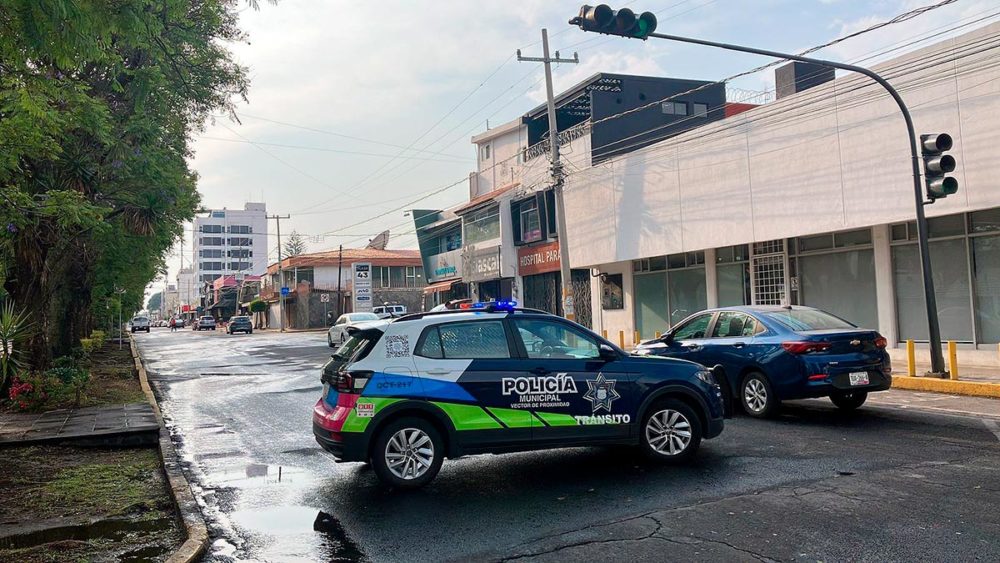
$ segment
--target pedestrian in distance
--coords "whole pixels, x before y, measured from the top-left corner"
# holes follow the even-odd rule
[[[177,319],[175,318],[171,318],[169,322],[169,327],[170,325],[171,332],[175,332],[177,329]]]

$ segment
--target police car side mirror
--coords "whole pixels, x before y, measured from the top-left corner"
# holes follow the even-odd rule
[[[606,344],[599,344],[599,355],[602,360],[607,361],[612,361],[618,359],[619,357],[618,353],[610,346]]]

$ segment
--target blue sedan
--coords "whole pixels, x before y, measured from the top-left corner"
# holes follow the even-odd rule
[[[844,410],[854,410],[864,403],[869,392],[887,390],[891,385],[890,359],[885,349],[887,342],[877,331],[860,328],[827,312],[803,306],[743,306],[702,311],[687,318],[661,338],[640,343],[634,354],[681,358],[712,367],[727,398],[736,397],[745,411],[753,417],[765,417],[775,412],[782,400],[822,397],[829,397],[836,406]]]

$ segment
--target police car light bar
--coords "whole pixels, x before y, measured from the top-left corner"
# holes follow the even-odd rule
[[[510,300],[503,300],[501,301],[495,301],[468,303],[463,303],[459,305],[459,308],[463,310],[475,310],[498,311],[514,311],[517,305],[516,301]]]

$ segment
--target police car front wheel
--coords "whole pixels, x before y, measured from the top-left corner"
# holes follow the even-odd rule
[[[703,434],[700,420],[695,412],[685,403],[676,399],[667,399],[654,405],[645,416],[642,431],[642,448],[647,455],[656,460],[671,463],[681,463],[691,458],[699,447]]]
[[[379,478],[384,482],[394,487],[412,489],[424,486],[436,476],[443,462],[444,450],[444,442],[435,427],[424,419],[407,417],[391,422],[379,432],[371,458],[372,465]]]

